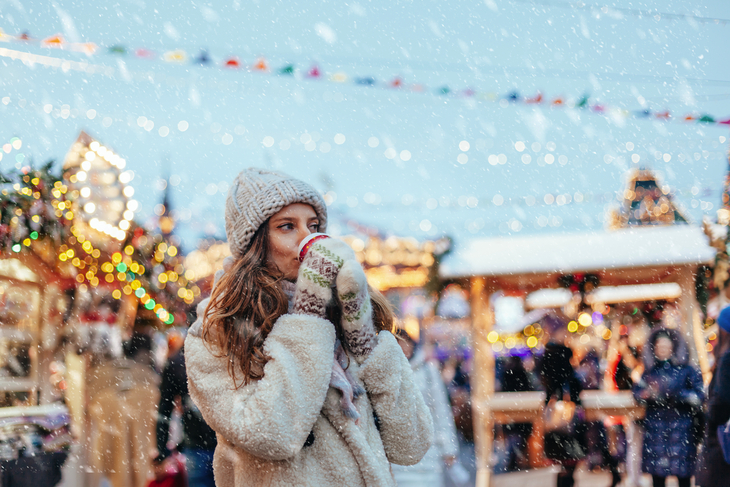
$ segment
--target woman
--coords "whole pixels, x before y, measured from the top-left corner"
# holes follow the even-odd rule
[[[539,365],[539,374],[546,393],[545,405],[549,406],[551,402],[569,400],[576,406],[581,406],[580,395],[582,388],[571,362],[573,351],[564,344],[567,338],[567,330],[563,319],[555,315],[548,315],[543,320],[543,328],[550,330],[550,337]],[[557,477],[557,487],[571,487],[575,484],[574,475],[577,464],[585,455],[584,439],[585,433],[585,424],[579,416],[577,407],[569,432],[561,431],[546,432],[544,443],[545,456],[563,467]]]
[[[719,327],[719,338],[715,349],[715,367],[711,383],[708,389],[708,421],[705,439],[700,464],[695,480],[696,485],[703,487],[721,487],[728,484],[730,477],[730,465],[725,460],[718,440],[717,431],[718,426],[725,424],[730,418],[730,306],[722,310],[717,320]]]
[[[350,248],[337,239],[317,240],[300,263],[298,243],[310,233],[326,231],[327,212],[323,199],[310,185],[280,173],[251,168],[241,172],[232,185],[225,205],[226,232],[234,260],[215,284],[210,299],[201,303],[198,321],[192,327],[185,343],[190,396],[219,438],[214,457],[215,482],[220,487],[251,485],[284,486],[395,486],[388,462],[407,465],[418,463],[431,445],[434,430],[430,414],[413,380],[411,369],[392,333],[393,316],[383,296],[368,287],[364,273]]]
[[[426,354],[420,342],[413,340],[407,333],[401,333],[399,344],[413,371],[414,381],[418,386],[430,410],[434,423],[434,444],[418,464],[411,466],[393,466],[393,471],[398,487],[442,487],[444,483],[444,467],[451,467],[456,464],[459,450],[454,420],[446,389],[442,381],[440,373],[436,366],[426,358]],[[459,466],[459,470],[464,473],[463,467]]]
[[[642,457],[643,471],[652,475],[654,487],[664,487],[667,476],[676,476],[680,487],[689,487],[691,477],[694,473],[697,454],[697,441],[694,420],[701,408],[704,397],[703,382],[699,370],[687,364],[687,353],[685,345],[678,332],[672,329],[660,328],[651,335],[645,349],[645,371],[640,381],[634,385],[633,394],[638,403],[646,405],[645,428]]]

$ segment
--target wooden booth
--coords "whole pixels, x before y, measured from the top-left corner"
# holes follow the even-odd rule
[[[667,226],[648,226],[604,232],[475,239],[458,248],[445,258],[440,269],[441,279],[464,282],[471,294],[474,359],[472,378],[472,405],[474,421],[478,487],[487,487],[490,483],[491,472],[489,462],[493,447],[493,429],[495,423],[541,418],[544,393],[495,393],[495,361],[493,349],[488,337],[494,326],[495,318],[492,296],[499,291],[526,296],[534,291],[559,288],[562,276],[580,273],[589,273],[598,277],[600,286],[585,296],[585,301],[605,299],[641,301],[641,293],[660,299],[664,293],[674,293],[676,308],[681,316],[678,325],[689,346],[691,359],[706,375],[709,369],[700,314],[695,296],[695,274],[698,266],[712,262],[716,254],[702,230],[695,226],[682,224]],[[590,418],[613,414],[636,418],[644,414],[628,391],[593,390],[583,392],[582,400]],[[636,447],[631,441],[636,432],[627,431],[630,455]],[[629,465],[629,477],[637,478],[634,465]]]

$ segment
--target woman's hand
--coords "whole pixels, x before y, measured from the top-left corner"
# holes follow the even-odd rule
[[[340,240],[330,238],[317,241],[311,246],[299,268],[294,303],[293,312],[299,314],[308,314],[322,318],[326,318],[326,307],[332,298],[332,284],[346,261],[355,258],[354,253],[350,247]]]
[[[366,277],[360,263],[353,257],[345,262],[336,278],[336,285],[338,296],[342,309],[342,326],[348,346],[360,364],[369,355],[375,345],[375,331],[372,319],[372,307]]]

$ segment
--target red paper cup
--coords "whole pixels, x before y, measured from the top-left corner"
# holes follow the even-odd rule
[[[330,238],[328,234],[322,233],[312,233],[306,237],[300,242],[299,247],[299,261],[302,262],[311,247],[316,241],[328,238]]]

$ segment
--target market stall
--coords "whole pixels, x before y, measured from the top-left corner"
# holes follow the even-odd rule
[[[583,279],[585,275],[595,275],[602,286],[619,286],[674,283],[681,291],[676,299],[681,330],[690,346],[691,359],[706,368],[706,360],[699,360],[706,352],[704,341],[695,295],[695,273],[698,266],[713,261],[715,253],[701,229],[691,225],[676,225],[623,229],[612,232],[583,233],[525,237],[476,239],[457,249],[443,261],[440,271],[442,279],[468,282],[471,291],[474,356],[472,387],[479,486],[489,485],[493,427],[498,411],[505,420],[508,412],[527,408],[532,415],[539,399],[531,398],[517,401],[510,393],[494,394],[494,313],[492,297],[498,290],[524,296],[542,289],[560,289],[568,276],[574,281]],[[604,404],[616,402],[615,392],[599,391],[592,402],[597,410],[602,410]],[[633,401],[619,400],[620,405],[610,407],[630,416],[636,414]],[[599,285],[595,297],[603,292]]]
[[[103,355],[120,355],[122,340],[129,336],[138,313],[146,314],[145,321],[160,329],[186,321],[186,311],[200,295],[200,289],[187,277],[180,249],[180,240],[171,232],[173,227],[160,219],[160,231],[151,231],[137,225],[133,219],[137,204],[130,181],[135,174],[125,170],[126,160],[83,131],[66,156],[60,172],[55,172],[53,162],[37,168],[26,166],[0,175],[0,250],[0,417],[7,413],[12,418],[41,417],[50,406],[62,409],[68,420],[64,424],[75,440],[65,436],[65,443],[55,443],[62,452],[72,452],[72,484],[84,485],[84,465],[89,438],[89,402],[93,391],[89,374]],[[6,465],[7,469],[18,467],[26,456],[34,455],[44,447],[23,447],[2,457],[16,463]],[[13,446],[23,445],[23,441],[12,441]]]

